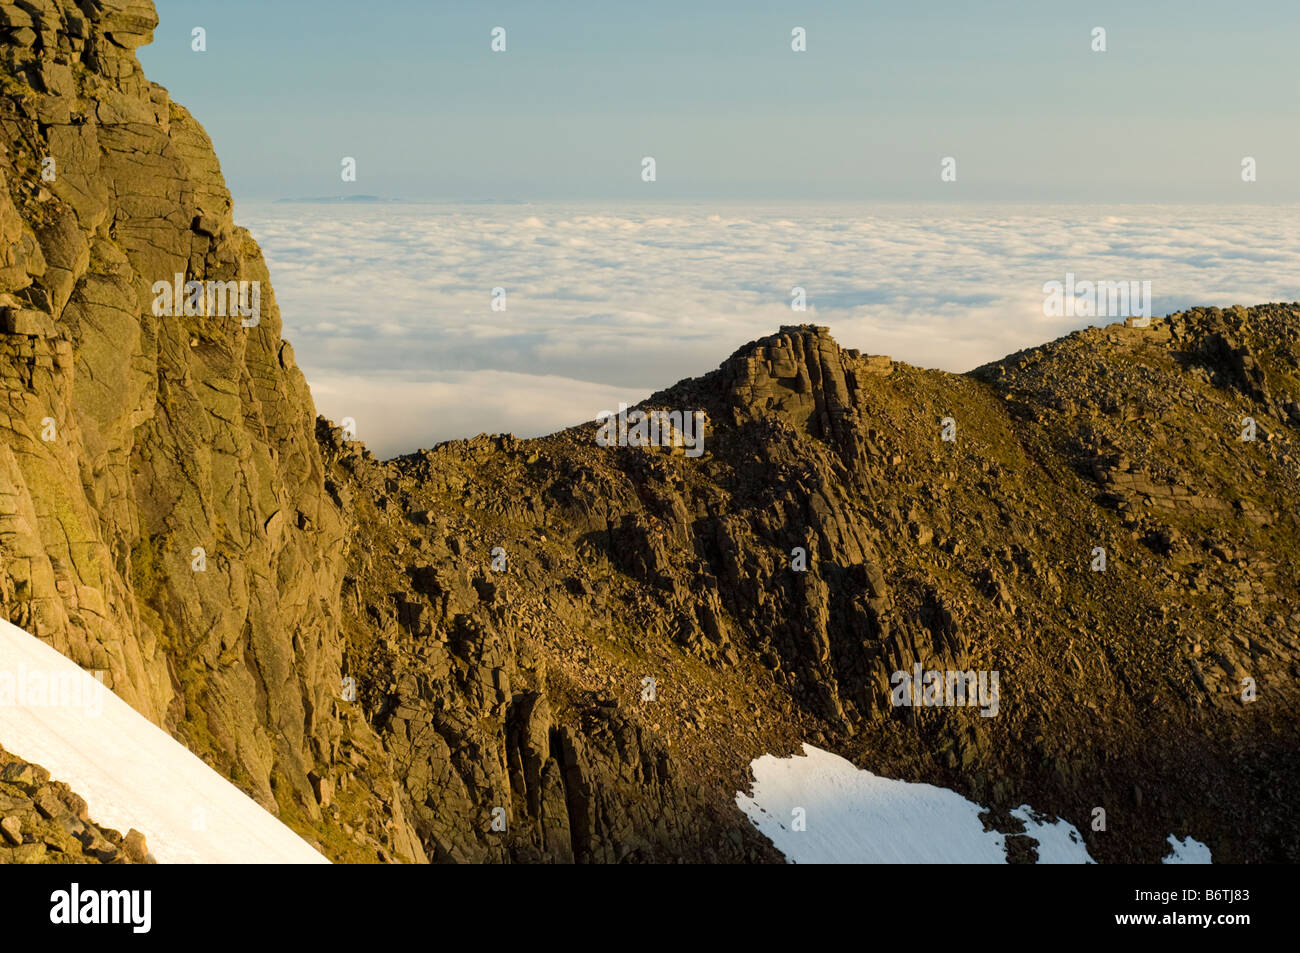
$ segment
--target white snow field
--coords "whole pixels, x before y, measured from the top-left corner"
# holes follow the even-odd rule
[[[755,780],[751,795],[737,793],[736,804],[792,863],[936,863],[991,864],[1006,863],[1005,835],[984,830],[978,816],[984,808],[952,791],[924,783],[912,783],[880,777],[832,754],[804,743],[804,754],[782,759],[768,754],[751,762]],[[1077,830],[1066,821],[1035,820],[1036,813],[1025,804],[1011,813],[1025,821],[1026,833],[1038,841],[1039,863],[1093,863]],[[797,808],[804,809],[805,830],[794,830]]]
[[[87,801],[92,820],[125,834],[132,826],[145,834],[150,851],[160,863],[329,863],[326,858],[173,738],[143,717],[84,670],[39,639],[0,619],[0,745],[13,754],[48,769],[53,780],[65,782]]]

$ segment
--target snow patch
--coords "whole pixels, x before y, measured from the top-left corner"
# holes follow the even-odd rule
[[[1211,852],[1208,846],[1196,840],[1190,836],[1180,842],[1172,833],[1167,840],[1171,847],[1171,853],[1162,858],[1162,864],[1212,864]]]
[[[768,755],[751,762],[755,780],[751,794],[737,793],[736,804],[792,863],[936,863],[993,864],[1006,862],[1005,836],[995,831],[985,831],[979,815],[985,809],[954,792],[940,787],[879,777],[833,754],[804,743],[802,755],[784,759]],[[1038,841],[1039,863],[1093,863],[1076,828],[1064,820],[1049,822],[1026,805],[1011,812],[1026,822],[1026,833]],[[807,829],[795,830],[796,809],[801,809]]]
[[[87,801],[92,820],[125,834],[132,826],[145,834],[151,852],[160,863],[329,863],[324,856],[164,731],[147,720],[81,668],[42,641],[0,619],[0,689],[0,742],[10,753],[48,769],[53,780],[64,781]],[[58,694],[46,697],[40,685],[58,685]]]
[[[1037,841],[1038,864],[1090,864],[1095,863],[1089,855],[1085,844],[1077,829],[1062,818],[1053,823],[1027,805],[1023,805],[1009,813],[1025,822],[1025,833]]]

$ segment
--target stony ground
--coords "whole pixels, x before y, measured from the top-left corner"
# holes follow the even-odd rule
[[[86,802],[62,782],[52,781],[48,771],[14,756],[0,748],[0,863],[73,863],[112,864],[153,863],[144,835],[132,828],[125,836],[114,830],[98,825],[90,819]]]

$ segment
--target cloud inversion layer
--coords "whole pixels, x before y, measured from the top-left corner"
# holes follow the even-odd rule
[[[604,205],[274,205],[240,211],[267,255],[285,328],[324,415],[356,418],[359,437],[383,457],[482,432],[547,433],[713,368],[736,348],[787,323],[827,324],[841,344],[925,366],[960,371],[1108,318],[1045,318],[1043,284],[1071,273],[1086,280],[1150,281],[1157,315],[1191,306],[1300,300],[1300,252],[1294,207],[1174,206],[751,206],[657,205],[630,209]],[[791,311],[791,289],[806,289],[807,312]],[[506,311],[491,310],[492,289],[505,288]]]

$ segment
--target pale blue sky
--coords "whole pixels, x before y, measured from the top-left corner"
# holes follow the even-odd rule
[[[588,2],[447,2],[411,0],[156,0],[161,20],[153,45],[139,52],[147,73],[197,116],[213,138],[231,189],[240,200],[361,193],[415,200],[873,200],[1127,202],[1271,202],[1300,200],[1300,111],[1299,2],[964,0],[960,2]],[[658,182],[642,183],[639,160],[649,154],[658,160]],[[357,183],[340,182],[341,157],[358,159]],[[940,159],[957,158],[957,183],[940,183]],[[508,51],[490,52],[490,30],[506,27]],[[1243,156],[1258,160],[1258,182],[1241,182]],[[1108,52],[1091,52],[1090,32],[1106,27]],[[806,28],[808,51],[791,52],[790,30]],[[194,26],[207,29],[207,53],[190,51]]]

